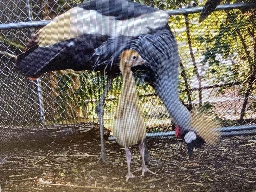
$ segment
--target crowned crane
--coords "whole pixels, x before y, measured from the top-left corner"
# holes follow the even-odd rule
[[[114,120],[113,134],[116,138],[117,142],[125,148],[127,164],[128,168],[128,173],[126,176],[126,182],[130,178],[136,177],[132,173],[130,168],[131,160],[131,153],[129,147],[139,143],[139,148],[142,160],[142,166],[141,168],[143,177],[145,172],[153,172],[148,169],[145,163],[145,151],[144,140],[146,136],[146,127],[138,103],[139,102],[136,90],[136,85],[131,68],[132,67],[143,64],[145,62],[141,56],[137,52],[133,50],[126,50],[121,53],[120,64],[120,70],[122,74],[122,87],[120,97],[118,103],[116,114]]]
[[[190,113],[184,105],[179,101],[178,92],[178,71],[180,60],[176,40],[168,25],[169,18],[169,14],[165,11],[127,0],[92,0],[81,4],[58,16],[47,25],[38,31],[30,40],[24,53],[20,54],[17,58],[16,66],[20,73],[28,77],[38,77],[42,74],[49,71],[69,69],[78,70],[90,70],[106,72],[110,76],[114,76],[120,73],[118,65],[120,60],[119,56],[123,50],[132,49],[138,52],[146,61],[143,65],[142,69],[146,81],[153,86],[166,107],[169,113],[181,129],[181,135],[185,138],[185,142],[194,148],[194,141],[201,141],[191,126],[191,117]],[[105,159],[105,150],[104,141],[101,141],[101,157]],[[103,136],[103,126],[101,126],[101,140],[104,140]],[[102,124],[103,108],[99,116]]]

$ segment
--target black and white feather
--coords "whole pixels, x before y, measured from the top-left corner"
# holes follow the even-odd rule
[[[114,63],[118,63],[118,57],[122,50],[126,48],[131,40],[143,34],[147,34],[153,29],[157,30],[168,24],[169,15],[164,11],[137,3],[125,0],[94,0],[79,5],[73,8],[61,15],[57,17],[51,22],[36,33],[35,37],[28,45],[25,53],[19,55],[17,62],[17,68],[23,75],[31,77],[36,77],[48,71],[64,69],[85,70],[101,70],[107,66],[96,68],[101,65],[106,65]]]

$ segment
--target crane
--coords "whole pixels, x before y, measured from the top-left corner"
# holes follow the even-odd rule
[[[154,173],[148,169],[145,163],[145,145],[144,140],[146,136],[146,128],[144,120],[141,113],[141,110],[138,104],[139,101],[136,90],[136,85],[131,68],[132,67],[143,64],[145,61],[136,51],[132,50],[126,50],[121,53],[120,60],[120,70],[122,74],[123,81],[122,86],[120,97],[118,103],[116,114],[114,120],[113,134],[116,138],[117,142],[125,148],[128,169],[128,173],[126,176],[126,182],[130,178],[136,177],[132,174],[130,166],[131,162],[131,153],[129,147],[139,143],[139,150],[141,155],[142,161],[142,166],[141,168],[143,177],[145,172]]]
[[[28,42],[24,52],[17,56],[16,63],[17,70],[23,75],[29,77],[36,78],[45,73],[51,71],[68,69],[79,70],[100,71],[108,76],[110,79],[107,84],[105,92],[100,101],[98,112],[101,134],[101,159],[105,162],[106,156],[103,129],[103,104],[108,91],[111,86],[111,79],[120,74],[118,64],[120,60],[120,55],[123,50],[132,49],[138,52],[140,56],[144,58],[146,62],[141,66],[141,70],[144,75],[146,81],[154,88],[166,107],[169,113],[180,128],[181,133],[189,147],[189,153],[191,156],[196,141],[200,143],[203,141],[196,133],[191,126],[191,117],[190,113],[184,105],[179,101],[178,92],[178,71],[180,60],[176,40],[168,25],[169,19],[169,14],[165,11],[128,0],[92,0],[83,3],[54,18],[49,24],[39,30]]]

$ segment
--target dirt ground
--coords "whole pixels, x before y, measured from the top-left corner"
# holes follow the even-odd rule
[[[1,147],[0,152],[0,191],[46,191],[52,192],[91,191],[95,192],[102,191],[154,191],[158,192],[169,191],[193,191],[228,192],[232,191],[243,192],[256,192],[256,135],[248,136],[222,137],[217,146],[206,146],[195,151],[193,159],[189,160],[187,154],[185,144],[177,139],[169,138],[151,138],[146,141],[151,155],[150,163],[148,167],[158,175],[153,175],[147,172],[143,178],[140,172],[134,172],[140,167],[141,161],[137,147],[135,146],[131,148],[133,153],[132,166],[132,171],[137,177],[126,182],[125,177],[127,169],[124,150],[117,144],[113,141],[107,141],[106,146],[108,162],[105,164],[99,163],[100,146],[100,142],[98,138],[84,138],[74,141],[44,143],[39,146],[35,145]]]

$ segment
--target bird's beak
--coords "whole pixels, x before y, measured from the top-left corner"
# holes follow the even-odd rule
[[[146,63],[146,59],[145,61],[142,57],[138,57],[138,58],[135,65],[133,66],[138,66]]]
[[[139,57],[138,60],[139,64],[143,64],[146,63],[146,59],[145,61],[142,57]]]

